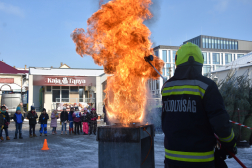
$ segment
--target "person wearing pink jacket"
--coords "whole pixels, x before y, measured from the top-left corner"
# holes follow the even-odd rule
[[[75,125],[75,134],[74,132],[75,136],[77,132],[79,136],[80,135],[79,130],[80,125],[81,121],[81,114],[78,110],[78,106],[77,108],[76,106],[75,111],[72,116],[73,117],[73,121]],[[76,133],[76,129],[77,127],[77,131]]]
[[[90,115],[87,111],[87,108],[84,108],[84,114],[82,115],[83,127],[83,135],[88,135],[89,128],[88,123],[90,119]]]

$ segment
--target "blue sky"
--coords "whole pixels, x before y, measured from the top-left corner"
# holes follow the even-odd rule
[[[0,0],[0,59],[12,66],[21,67],[25,65],[32,67],[59,67],[61,62],[65,63],[73,68],[102,68],[95,64],[90,56],[82,58],[75,53],[75,45],[70,37],[71,32],[76,28],[87,28],[86,20],[99,8],[99,0],[44,0]],[[154,15],[153,19],[145,23],[150,29],[152,33],[151,38],[154,46],[161,45],[171,45],[176,46],[181,45],[183,41],[192,38],[201,34],[206,35],[252,41],[252,18],[252,0],[171,0],[153,0],[152,10]]]

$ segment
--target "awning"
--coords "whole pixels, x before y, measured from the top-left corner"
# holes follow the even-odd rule
[[[17,92],[21,92],[21,86],[17,84],[14,83],[10,84],[0,83],[0,87],[1,91],[10,91]],[[26,90],[24,86],[23,85],[22,92],[25,92]]]

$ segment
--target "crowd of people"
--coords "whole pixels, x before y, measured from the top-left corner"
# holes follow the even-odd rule
[[[52,135],[57,134],[57,119],[60,119],[61,131],[61,135],[63,135],[64,131],[67,136],[67,124],[69,124],[69,135],[74,134],[74,135],[83,133],[83,135],[90,135],[92,134],[96,135],[97,122],[98,116],[95,108],[91,108],[91,112],[88,112],[87,108],[84,108],[84,112],[79,111],[79,107],[71,107],[69,114],[66,110],[66,107],[63,107],[63,111],[59,115],[56,109],[51,114],[51,121],[50,126],[52,129]],[[47,123],[49,119],[49,116],[44,107],[39,117],[35,111],[35,107],[31,106],[31,111],[28,112],[27,117],[29,121],[29,138],[37,137],[35,129],[36,128],[37,120],[38,118],[38,124],[40,124],[40,136],[47,136],[48,133],[47,128]],[[10,140],[8,132],[8,127],[10,123],[10,117],[7,111],[5,106],[1,106],[0,117],[0,140],[3,141],[4,139],[2,134],[5,130],[6,140]],[[14,139],[17,139],[19,133],[19,139],[23,139],[22,134],[22,125],[24,121],[24,117],[20,107],[18,106],[15,113],[13,118],[15,122],[16,129],[15,131],[15,135]]]

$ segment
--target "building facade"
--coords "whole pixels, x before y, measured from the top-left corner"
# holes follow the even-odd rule
[[[211,72],[212,77],[218,82],[219,82],[225,79],[230,72],[236,76],[248,75],[248,78],[251,79],[252,79],[252,52],[250,52],[242,57],[216,70]]]
[[[28,73],[29,73],[28,69],[24,68],[25,69],[18,69],[9,65],[2,61],[0,61],[0,99],[1,101],[2,94],[21,93],[22,97],[22,101],[25,105],[27,103],[27,99],[28,81]],[[2,106],[2,101],[1,104]]]
[[[35,106],[36,110],[39,111],[43,108],[46,108],[50,112],[55,109],[61,111],[64,105],[69,110],[71,106],[78,106],[83,109],[85,107],[96,108],[98,114],[102,114],[103,102],[104,96],[103,92],[105,88],[104,84],[105,85],[107,77],[103,69],[75,69],[64,66],[61,68],[43,68],[29,67],[29,94],[28,96],[29,110],[31,105]]]
[[[204,63],[202,71],[202,75],[206,76],[210,75],[212,71],[214,71],[239,58],[252,51],[252,41],[247,41],[239,40],[224,38],[209,36],[200,35],[182,43],[184,44],[187,42],[192,42],[200,47],[204,58]],[[164,66],[162,70],[162,75],[168,79],[174,75],[175,69],[175,59],[176,53],[180,46],[170,46],[160,45],[154,48],[154,54],[164,61]],[[161,89],[164,81],[161,77],[159,80],[149,80],[149,88],[153,97],[160,97]]]

